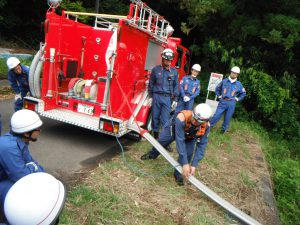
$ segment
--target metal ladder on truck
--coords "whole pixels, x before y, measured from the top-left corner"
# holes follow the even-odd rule
[[[145,3],[139,0],[131,0],[132,3],[130,5],[129,15],[127,17],[129,24],[130,25],[147,33],[154,37],[162,42],[166,43],[167,42],[167,38],[171,35],[174,30],[171,26],[169,21],[168,21],[161,16],[153,10]]]

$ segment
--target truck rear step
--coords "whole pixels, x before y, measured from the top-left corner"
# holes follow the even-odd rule
[[[46,111],[40,113],[40,115],[45,117],[63,122],[78,126],[92,130],[100,132],[99,125],[99,118],[73,112],[68,110],[62,109],[54,109]]]

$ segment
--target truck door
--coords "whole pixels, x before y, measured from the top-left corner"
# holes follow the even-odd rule
[[[175,66],[178,71],[180,79],[185,75],[189,74],[190,56],[190,52],[189,54],[188,50],[181,46],[178,46],[177,48],[177,52],[178,56],[177,61],[175,65]]]

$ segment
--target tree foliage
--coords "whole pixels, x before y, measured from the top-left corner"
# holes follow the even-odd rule
[[[239,112],[235,114],[242,118],[251,119],[257,121],[271,131],[273,137],[279,140],[289,140],[285,145],[279,145],[275,148],[278,152],[274,152],[271,157],[272,166],[276,170],[273,176],[276,188],[276,196],[283,224],[295,224],[299,222],[296,218],[300,216],[299,207],[299,199],[295,200],[295,195],[299,195],[300,122],[300,94],[299,90],[300,80],[298,74],[300,70],[300,2],[296,0],[268,0],[264,1],[244,0],[239,1],[227,0],[188,1],[182,0],[181,6],[189,12],[188,18],[182,22],[184,31],[194,40],[202,40],[193,44],[193,49],[200,51],[196,54],[204,69],[215,71],[228,71],[231,66],[237,65],[243,68],[239,78],[247,90],[247,97],[239,108]],[[211,9],[206,8],[210,3],[214,3]]]

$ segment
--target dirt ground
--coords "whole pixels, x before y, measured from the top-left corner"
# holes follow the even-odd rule
[[[13,93],[12,92],[11,88],[7,86],[3,87],[0,87],[0,101],[8,99],[12,99],[13,98],[15,94]]]

